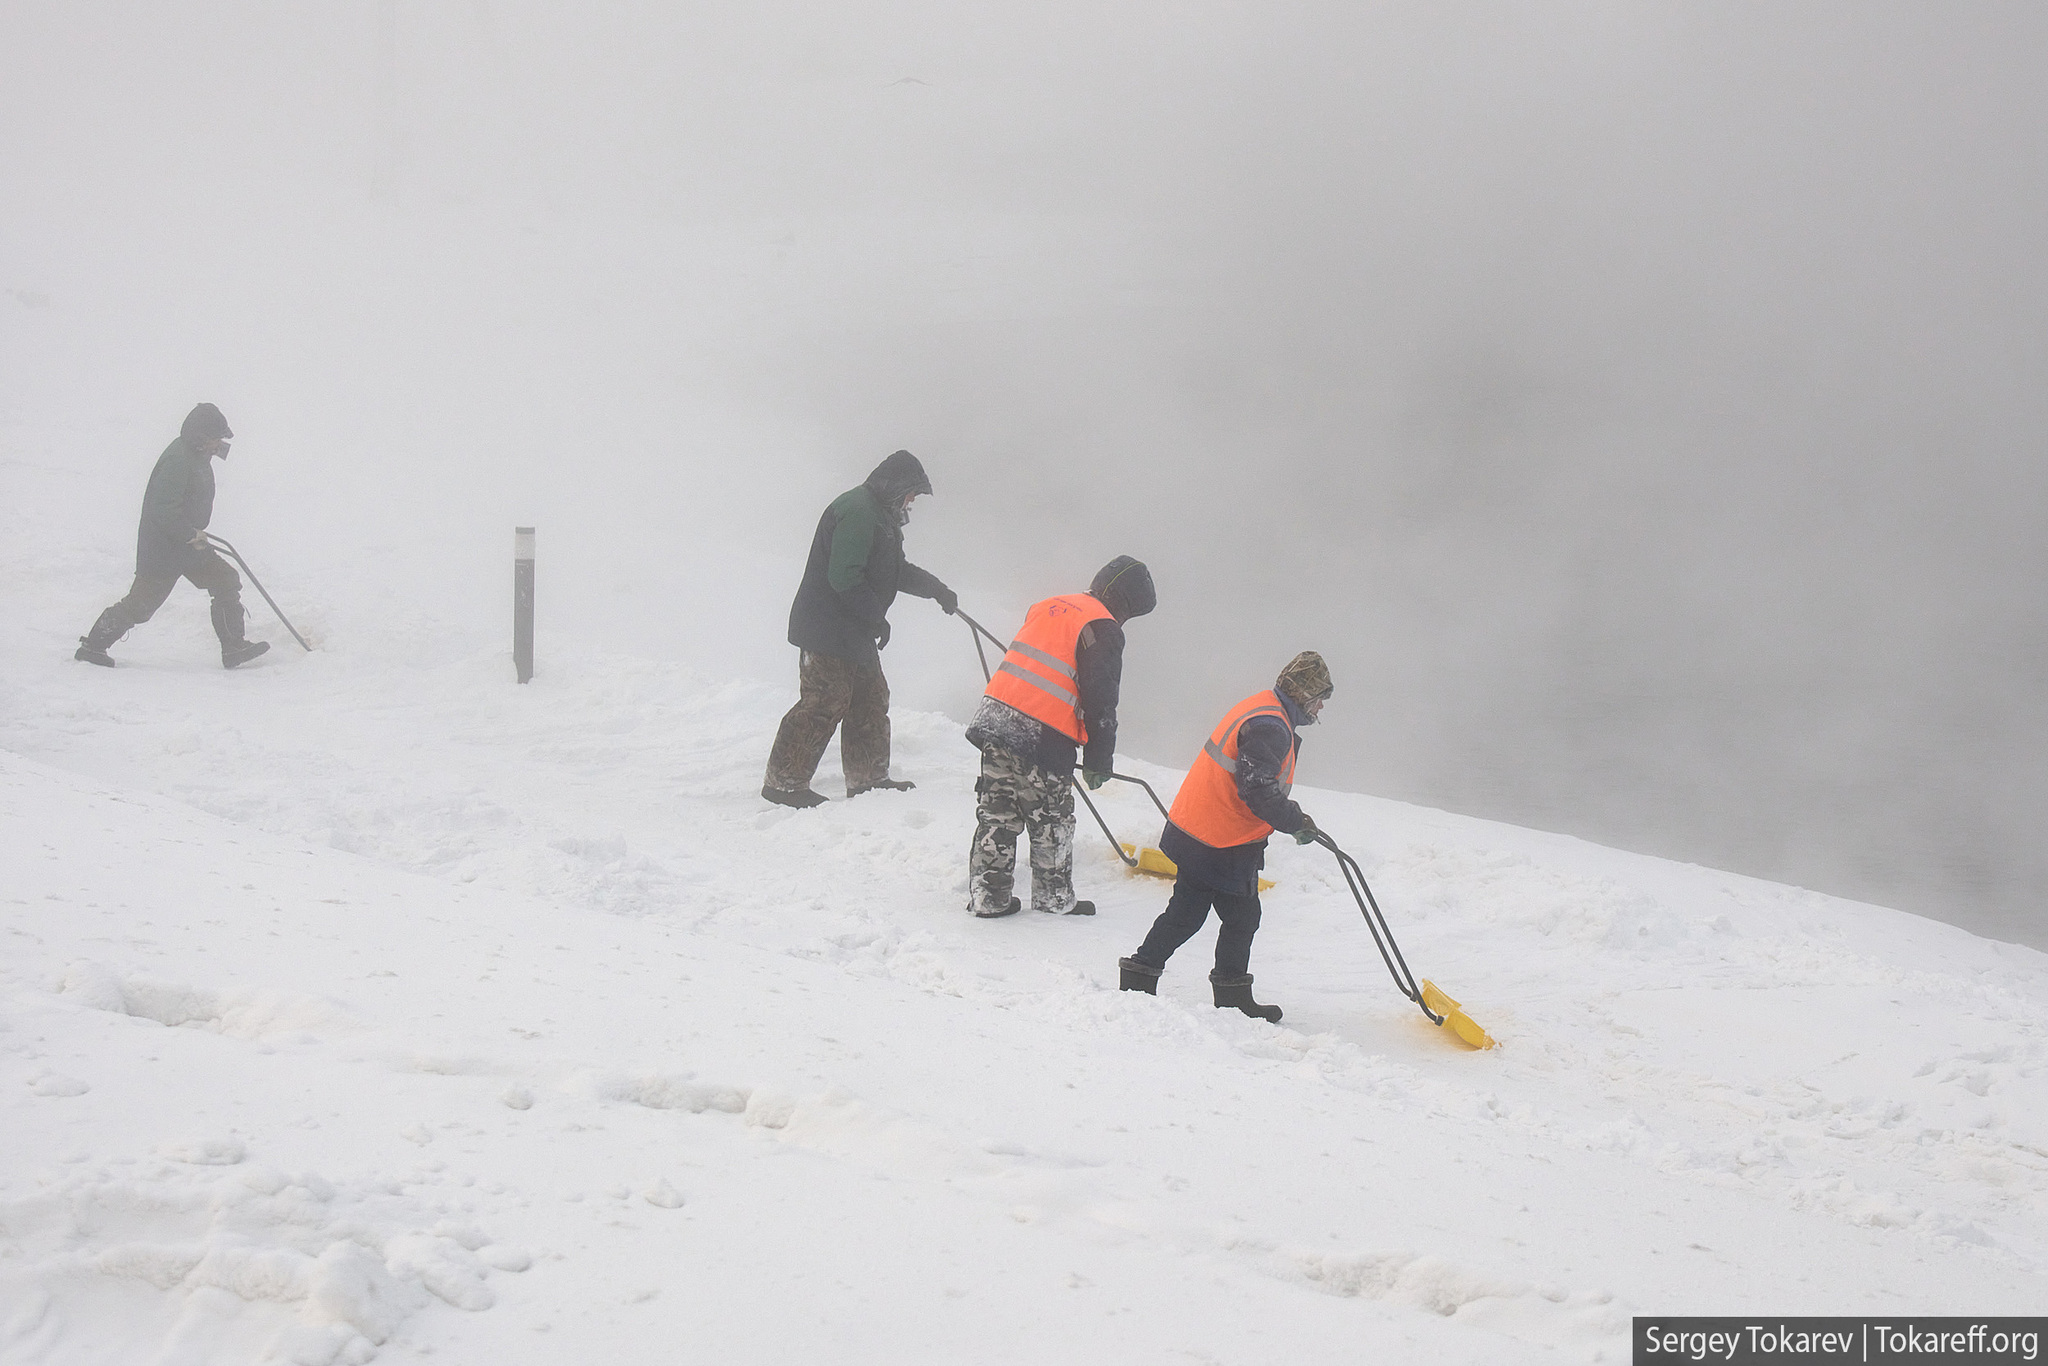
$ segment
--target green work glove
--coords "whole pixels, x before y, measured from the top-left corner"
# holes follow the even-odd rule
[[[1307,845],[1314,842],[1319,831],[1313,821],[1304,813],[1303,819],[1304,823],[1300,829],[1293,833],[1293,838],[1298,845]]]
[[[1098,789],[1110,778],[1110,774],[1083,768],[1083,779],[1088,789],[1092,791]]]

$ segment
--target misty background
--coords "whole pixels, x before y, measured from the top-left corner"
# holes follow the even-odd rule
[[[916,451],[933,477],[907,543],[998,634],[1120,552],[1152,565],[1161,607],[1129,631],[1123,750],[1182,765],[1221,712],[1306,647],[1329,658],[1338,692],[1304,749],[1303,781],[1459,810],[1880,902],[2045,948],[2048,709],[2040,600],[2048,571],[2048,87],[2048,9],[2012,4],[749,5],[14,3],[0,13],[0,465],[63,470],[76,497],[14,514],[105,553],[108,578],[18,585],[9,599],[67,642],[124,589],[143,480],[193,401],[219,402],[238,433],[215,518],[277,593],[365,602],[430,655],[508,639],[510,528],[539,526],[540,676],[597,647],[795,686],[784,620],[818,511],[896,447]],[[897,705],[967,716],[981,685],[965,629],[923,601],[900,600],[887,665]]]

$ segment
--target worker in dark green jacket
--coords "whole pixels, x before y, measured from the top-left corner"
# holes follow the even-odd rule
[[[212,460],[226,459],[232,432],[217,406],[201,402],[185,417],[180,435],[159,457],[148,483],[138,531],[136,575],[125,598],[103,611],[74,654],[76,659],[105,667],[115,667],[108,649],[134,626],[150,620],[182,577],[210,593],[212,622],[221,646],[223,667],[234,668],[268,651],[268,642],[246,640],[238,574],[205,540],[216,494]]]
[[[903,532],[913,498],[932,492],[920,461],[901,449],[883,460],[862,484],[836,498],[821,517],[789,619],[788,640],[800,649],[800,699],[782,720],[768,762],[762,797],[780,805],[806,809],[827,800],[809,786],[835,728],[840,731],[842,766],[849,797],[878,788],[905,790],[914,784],[890,778],[889,690],[878,659],[891,634],[887,614],[898,591],[934,600],[950,615],[957,607],[957,596],[933,575],[904,559]]]

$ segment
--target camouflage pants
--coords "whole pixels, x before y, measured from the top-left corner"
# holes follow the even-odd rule
[[[1058,914],[1069,912],[1076,902],[1072,879],[1073,847],[1076,818],[1070,775],[1039,769],[1007,749],[992,745],[984,749],[981,776],[977,782],[977,826],[970,852],[970,910],[982,915],[1002,910],[1013,896],[1017,839],[1029,832],[1033,910]]]
[[[800,657],[800,697],[781,722],[767,765],[765,784],[779,791],[806,791],[835,729],[840,733],[842,764],[848,795],[856,795],[889,776],[891,740],[888,685],[878,661],[869,665],[804,650]]]

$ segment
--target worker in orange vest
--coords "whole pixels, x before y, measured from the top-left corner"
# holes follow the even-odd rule
[[[1211,981],[1215,1006],[1276,1022],[1283,1016],[1280,1007],[1254,1001],[1248,955],[1261,918],[1257,884],[1268,836],[1277,830],[1307,845],[1317,826],[1289,796],[1300,744],[1298,729],[1313,724],[1333,691],[1329,670],[1318,653],[1304,650],[1282,670],[1273,688],[1247,697],[1230,710],[1197,755],[1175,799],[1159,847],[1178,867],[1170,901],[1134,954],[1120,960],[1120,989],[1153,993],[1169,957],[1202,927],[1212,906],[1220,923]]]
[[[995,918],[1018,913],[1022,901],[1013,895],[1017,838],[1029,834],[1033,909],[1046,913],[1093,915],[1094,903],[1076,899],[1071,875],[1075,821],[1072,779],[1078,753],[1087,786],[1098,788],[1113,770],[1125,622],[1156,607],[1156,592],[1146,565],[1121,555],[1099,570],[1088,593],[1051,598],[1034,605],[991,679],[966,735],[984,755],[977,791],[977,825],[969,859],[969,910],[979,918]]]

